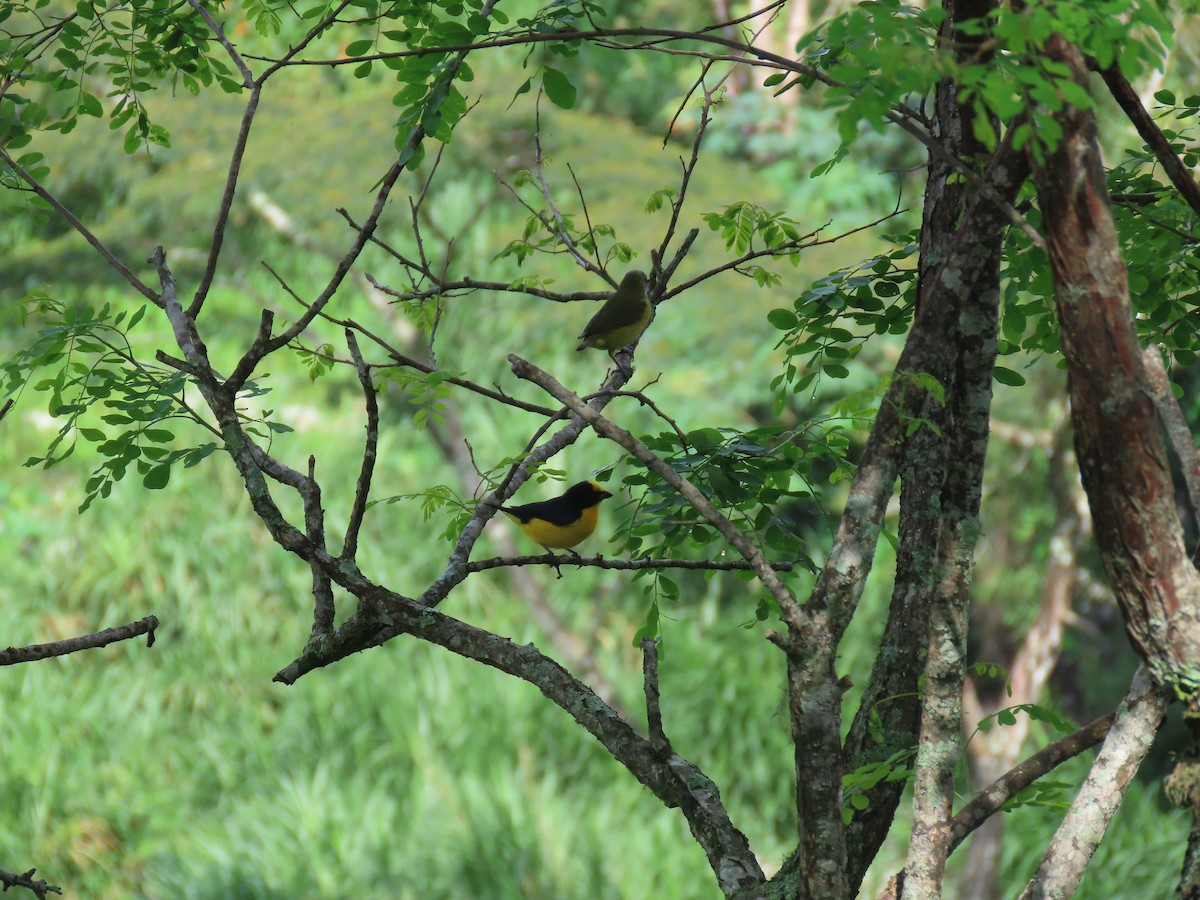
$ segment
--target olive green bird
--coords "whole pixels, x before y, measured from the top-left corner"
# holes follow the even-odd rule
[[[590,319],[581,335],[577,351],[592,347],[608,351],[610,357],[616,362],[615,353],[625,347],[644,331],[650,319],[652,308],[646,293],[647,275],[639,270],[632,270],[625,275],[617,289],[605,302],[601,309]]]

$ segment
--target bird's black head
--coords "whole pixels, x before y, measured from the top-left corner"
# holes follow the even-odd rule
[[[594,481],[582,481],[571,486],[564,495],[564,498],[577,505],[581,508],[587,508],[599,504],[602,500],[614,496]]]

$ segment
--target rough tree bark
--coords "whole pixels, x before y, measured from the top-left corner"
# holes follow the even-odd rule
[[[1065,104],[1056,116],[1063,136],[1034,167],[1035,182],[1044,218],[1064,354],[1068,367],[1075,446],[1103,564],[1118,601],[1129,637],[1160,687],[1147,691],[1124,742],[1114,740],[1116,728],[1023,897],[1070,896],[1164,712],[1169,688],[1192,694],[1200,683],[1200,578],[1186,553],[1174,501],[1172,477],[1157,418],[1153,385],[1148,377],[1134,325],[1125,269],[1110,208],[1092,112]],[[1052,35],[1044,48],[1045,57],[1065,67],[1076,84],[1087,88],[1086,71],[1080,50],[1061,35]],[[1113,758],[1112,772],[1101,769],[1105,758]]]
[[[1159,683],[1191,691],[1200,685],[1200,577],[1187,555],[1174,502],[1174,486],[1157,419],[1153,389],[1146,372],[1134,324],[1125,271],[1112,215],[1091,112],[1065,105],[1057,116],[1064,136],[1034,170],[1039,202],[1043,212],[1064,354],[1068,367],[1075,446],[1103,563],[1119,603],[1129,637]],[[1077,83],[1086,87],[1086,71],[1078,48],[1057,34],[1046,44],[1047,57],[1068,67]]]

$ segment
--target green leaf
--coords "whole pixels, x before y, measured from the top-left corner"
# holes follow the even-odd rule
[[[790,331],[794,329],[798,326],[798,320],[796,314],[791,310],[781,308],[777,308],[770,311],[767,317],[770,324],[777,329],[786,331]]]
[[[144,475],[143,480],[144,487],[150,490],[159,490],[165,488],[169,481],[170,477],[170,465],[160,465],[152,468]]]
[[[543,84],[547,97],[557,106],[564,109],[570,109],[574,107],[576,100],[577,92],[575,87],[564,73],[552,67],[546,66],[543,72]]]
[[[1017,387],[1024,385],[1027,381],[1021,374],[1011,369],[997,365],[993,370],[993,376],[994,380],[1002,384]]]

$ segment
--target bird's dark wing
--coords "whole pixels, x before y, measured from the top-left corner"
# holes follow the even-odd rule
[[[503,511],[513,516],[522,523],[527,523],[535,519],[541,519],[557,526],[568,526],[577,521],[580,515],[580,510],[559,498],[550,500],[535,502],[514,507],[500,507]]]

